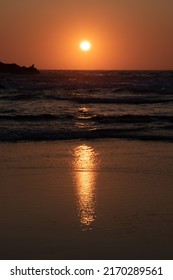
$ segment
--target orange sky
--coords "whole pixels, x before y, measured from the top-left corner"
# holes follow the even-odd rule
[[[172,0],[89,0],[65,0],[61,1],[49,0],[5,0],[0,5],[0,19],[1,17],[0,32],[1,43],[0,46],[0,61],[5,62],[15,62],[19,64],[28,66],[34,63],[39,69],[133,69],[173,69],[173,2]],[[88,52],[82,52],[79,47],[80,41],[87,38],[92,44],[92,49]]]

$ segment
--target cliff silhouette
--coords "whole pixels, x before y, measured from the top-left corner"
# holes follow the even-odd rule
[[[0,72],[2,73],[6,73],[23,74],[35,74],[39,73],[38,68],[37,70],[34,66],[34,63],[32,66],[28,67],[24,66],[20,66],[14,63],[8,64],[0,62]]]

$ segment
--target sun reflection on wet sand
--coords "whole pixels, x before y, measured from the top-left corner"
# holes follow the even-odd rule
[[[96,217],[95,209],[96,205],[95,191],[96,177],[96,168],[98,165],[98,156],[94,149],[89,146],[84,144],[79,146],[74,149],[73,172],[74,183],[75,185],[77,196],[77,202],[78,214],[80,219],[80,223],[83,230],[85,230],[92,229],[92,225]]]

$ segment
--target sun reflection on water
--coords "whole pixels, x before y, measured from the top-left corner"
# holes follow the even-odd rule
[[[96,168],[98,165],[98,156],[94,149],[87,145],[80,145],[74,149],[74,151],[73,172],[74,176],[73,175],[76,190],[77,198],[77,202],[78,214],[80,219],[80,223],[83,230],[85,230],[92,229],[92,225],[96,217],[95,209],[96,205],[95,189],[96,179]]]

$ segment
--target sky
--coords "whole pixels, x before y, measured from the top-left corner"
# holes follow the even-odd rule
[[[33,64],[39,69],[82,70],[155,70],[173,70],[173,0],[167,0],[74,0],[0,0],[0,61],[7,63],[14,62],[21,65],[29,66]],[[92,47],[90,51],[84,52],[80,50],[79,45],[82,40],[90,40]]]

